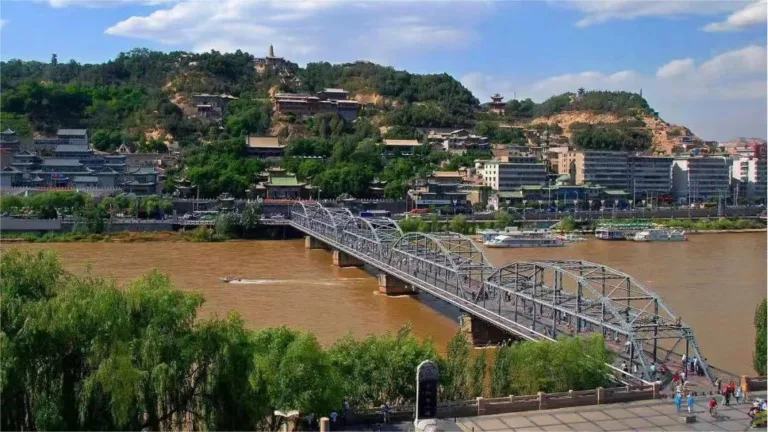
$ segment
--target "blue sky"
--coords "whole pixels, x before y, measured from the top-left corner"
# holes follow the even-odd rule
[[[38,0],[0,2],[0,57],[48,61],[55,51],[60,61],[102,62],[136,46],[162,50],[229,51],[241,49],[261,56],[272,42],[278,54],[302,64],[320,60],[335,62],[369,60],[420,73],[447,72],[461,80],[481,101],[494,92],[542,101],[551,95],[580,88],[640,91],[667,121],[685,125],[704,138],[724,140],[739,136],[766,137],[766,1],[655,1],[649,0],[496,2],[479,0],[468,2],[445,0],[420,1],[298,0]]]

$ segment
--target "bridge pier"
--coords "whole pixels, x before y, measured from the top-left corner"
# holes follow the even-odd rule
[[[365,263],[355,257],[344,252],[335,249],[332,253],[332,259],[333,265],[340,267],[361,267],[365,265]]]
[[[330,247],[321,241],[314,237],[308,235],[306,236],[305,237],[305,249],[321,249],[328,250],[331,248]]]
[[[482,347],[490,345],[499,345],[510,340],[517,340],[520,339],[478,318],[467,314],[460,315],[460,326],[461,330],[472,342],[474,347]]]
[[[410,286],[401,280],[385,273],[380,273],[378,276],[379,288],[379,292],[388,295],[405,295],[418,294],[418,289]]]

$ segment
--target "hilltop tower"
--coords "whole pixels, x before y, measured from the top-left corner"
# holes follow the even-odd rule
[[[506,106],[504,102],[502,102],[503,96],[498,93],[491,96],[492,101],[490,102],[491,107],[490,112],[495,114],[504,115]]]
[[[275,57],[273,45],[271,44],[270,43],[268,55],[269,58],[273,58]]]

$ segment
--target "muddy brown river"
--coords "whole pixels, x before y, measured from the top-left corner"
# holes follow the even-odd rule
[[[239,311],[248,326],[255,328],[284,325],[313,331],[322,343],[330,343],[350,332],[356,336],[393,331],[410,321],[417,336],[432,338],[441,349],[457,330],[459,310],[425,294],[413,297],[388,297],[378,294],[376,278],[362,269],[332,267],[330,251],[304,249],[302,240],[250,241],[219,243],[83,243],[27,244],[15,246],[26,249],[48,248],[58,251],[65,268],[78,273],[84,273],[90,263],[92,273],[112,276],[120,282],[127,282],[154,268],[170,275],[177,288],[204,293],[206,301],[200,314],[224,317],[230,311]],[[755,332],[752,323],[755,306],[766,294],[766,233],[690,235],[687,243],[649,243],[590,241],[560,248],[490,249],[486,253],[491,262],[498,266],[518,260],[543,259],[580,259],[608,265],[633,276],[660,295],[669,306],[691,326],[703,352],[713,365],[737,373],[752,373],[751,360]],[[248,279],[247,283],[223,284],[219,277],[235,275]]]

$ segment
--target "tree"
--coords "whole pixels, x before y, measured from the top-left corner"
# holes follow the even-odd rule
[[[767,304],[767,300],[764,298],[757,307],[754,318],[754,323],[756,330],[755,349],[753,355],[753,366],[758,375],[765,377],[768,360],[766,359],[768,348],[766,341],[768,338],[767,325],[768,327]]]
[[[449,226],[450,231],[465,234],[469,233],[470,227],[468,222],[466,216],[460,215],[455,215],[452,219]]]
[[[498,211],[494,214],[495,224],[495,229],[503,229],[512,224],[513,220],[510,214],[506,211]]]
[[[441,400],[447,401],[468,400],[482,395],[486,372],[486,361],[485,352],[473,356],[472,342],[460,331],[448,342],[446,357],[440,366],[441,372],[441,383],[442,387]]]
[[[560,230],[563,232],[572,232],[575,228],[575,221],[573,217],[571,216],[566,216],[560,221],[559,226]]]
[[[238,218],[235,214],[231,213],[221,213],[216,217],[215,226],[215,230],[216,234],[223,236],[226,238],[234,238],[237,234],[237,226],[239,222]]]

